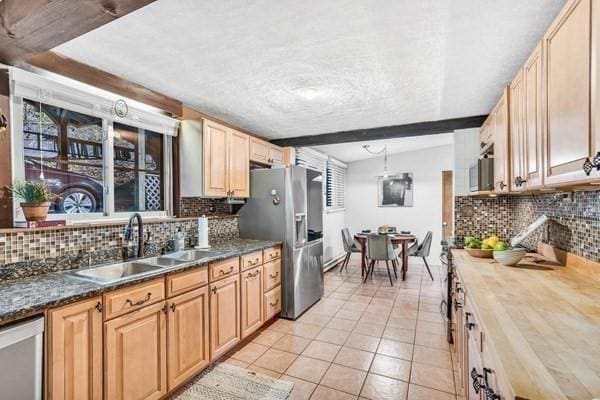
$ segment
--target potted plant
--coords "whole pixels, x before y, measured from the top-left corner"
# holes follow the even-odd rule
[[[36,221],[44,221],[47,217],[50,204],[57,196],[51,193],[46,183],[39,181],[17,181],[7,188],[16,198],[23,200],[20,204],[25,218],[27,222]]]

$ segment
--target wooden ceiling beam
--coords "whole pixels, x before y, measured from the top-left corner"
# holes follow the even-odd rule
[[[33,66],[73,79],[116,94],[138,101],[165,111],[176,117],[182,116],[183,105],[180,101],[164,95],[106,72],[56,53],[49,51],[30,58],[26,62]]]
[[[0,4],[0,62],[13,65],[37,54],[42,53],[108,23],[157,0],[6,0],[2,0]]]
[[[270,141],[272,143],[279,146],[316,146],[387,139],[448,133],[460,129],[480,127],[488,116],[486,115],[475,116],[425,122],[413,123],[409,124],[338,132],[278,139]]]

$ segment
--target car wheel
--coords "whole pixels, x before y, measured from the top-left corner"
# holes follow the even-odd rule
[[[73,189],[68,189],[60,194],[60,198],[58,201],[58,206],[61,213],[72,214],[88,213],[95,212],[97,204],[95,197],[91,193],[84,189],[78,188],[71,188]]]

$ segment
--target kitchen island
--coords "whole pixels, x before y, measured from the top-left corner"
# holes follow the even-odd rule
[[[600,265],[574,256],[563,263],[530,253],[515,267],[504,266],[490,259],[473,258],[463,250],[453,250],[452,254],[458,277],[454,295],[457,305],[454,347],[457,352],[461,381],[468,399],[479,398],[480,392],[486,399],[486,390],[492,391],[502,399],[588,399],[600,397]]]

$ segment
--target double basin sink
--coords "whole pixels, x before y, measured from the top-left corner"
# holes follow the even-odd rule
[[[217,256],[221,252],[204,250],[190,250],[172,253],[156,257],[146,258],[140,259],[133,261],[100,266],[68,271],[64,273],[67,276],[100,284],[110,284],[119,282],[134,277],[141,277],[152,274],[158,271],[174,267],[178,267],[199,262],[207,258]]]

